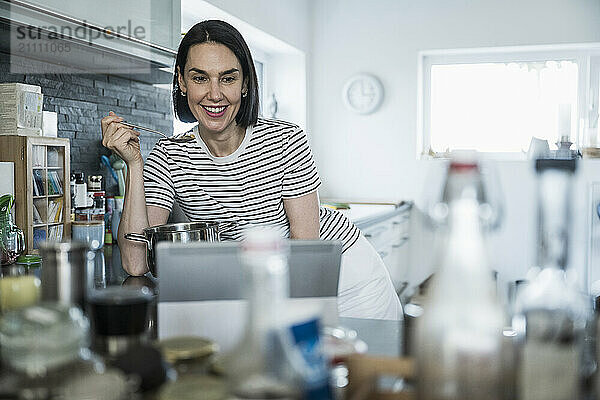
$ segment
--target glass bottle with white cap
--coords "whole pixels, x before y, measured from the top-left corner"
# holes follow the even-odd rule
[[[577,287],[572,268],[568,269],[571,208],[571,188],[576,167],[576,159],[537,159],[536,163],[538,216],[538,273],[519,293],[516,302],[516,313],[513,319],[513,325],[521,342],[519,362],[517,370],[517,392],[519,400],[562,400],[582,398],[582,383],[586,376],[586,356],[584,351],[585,329],[591,314],[591,299],[587,299]]]
[[[318,312],[309,306],[292,307],[288,300],[289,294],[288,256],[289,244],[276,229],[262,227],[249,230],[243,243],[241,255],[247,291],[248,306],[246,328],[243,338],[237,347],[225,360],[225,371],[229,378],[233,396],[240,398],[254,398],[285,399],[296,398],[328,400],[332,397],[326,360],[322,352],[319,335],[320,325]]]
[[[440,267],[433,279],[427,298],[423,305],[423,313],[417,320],[414,351],[417,361],[417,397],[422,400],[481,399],[502,399],[502,341],[503,311],[495,295],[495,287],[487,258],[482,230],[482,214],[487,213],[486,207],[482,207],[481,179],[478,163],[472,158],[453,159],[448,169],[443,199],[436,207],[440,213],[444,212],[448,230],[441,253]]]
[[[286,243],[276,231],[266,228],[255,228],[246,232],[246,238],[243,243],[241,257],[243,263],[248,305],[246,327],[243,339],[224,361],[226,372],[230,381],[233,395],[240,398],[268,398],[275,399],[300,397],[299,388],[294,384],[293,377],[287,370],[274,362],[274,356],[278,353],[275,333],[283,328],[289,289],[289,283],[287,259],[289,249]]]

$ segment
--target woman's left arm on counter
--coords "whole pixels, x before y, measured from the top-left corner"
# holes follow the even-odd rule
[[[284,207],[290,226],[290,239],[319,239],[319,208],[318,191],[313,192],[296,198],[286,199],[283,200]]]

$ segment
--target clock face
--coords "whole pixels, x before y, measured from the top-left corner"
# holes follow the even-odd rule
[[[345,85],[342,95],[345,105],[352,111],[363,114],[368,114],[374,112],[379,106],[383,98],[383,87],[381,83],[376,77],[365,74],[359,74],[349,79]]]

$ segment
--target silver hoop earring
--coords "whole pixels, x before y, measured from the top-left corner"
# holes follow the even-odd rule
[[[181,90],[181,95],[184,97],[186,97],[186,93],[182,91]]]
[[[246,97],[247,95],[247,91],[242,93],[242,97]]]

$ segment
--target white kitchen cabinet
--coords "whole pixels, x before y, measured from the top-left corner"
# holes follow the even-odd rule
[[[354,221],[357,226],[379,254],[382,258],[389,272],[395,288],[398,291],[402,289],[408,279],[407,272],[408,272],[409,254],[408,248],[410,225],[410,219],[412,203],[400,203],[400,205],[393,210],[367,217],[362,218]]]
[[[14,29],[11,33],[11,46],[20,48],[18,55],[50,63],[67,63],[85,71],[95,71],[99,73],[150,73],[150,68],[171,67],[176,51],[181,40],[181,9],[180,0],[149,0],[145,2],[125,2],[117,0],[107,0],[102,2],[86,0],[77,2],[60,0],[30,0],[22,2],[0,2],[0,18],[10,21]],[[130,40],[108,34],[108,31],[135,38]],[[107,30],[102,33],[90,27],[90,25]]]

